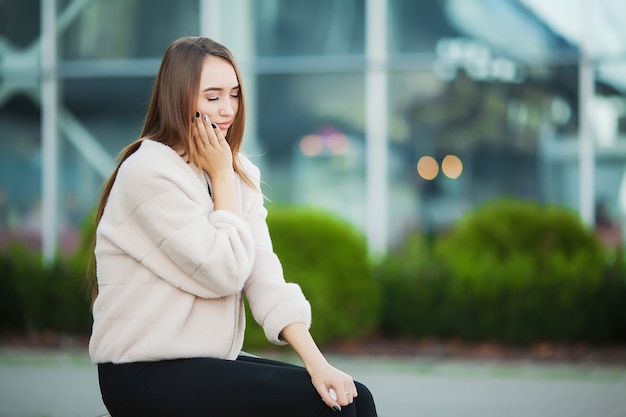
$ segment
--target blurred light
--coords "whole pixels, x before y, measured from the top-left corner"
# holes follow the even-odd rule
[[[520,83],[524,77],[524,71],[512,60],[507,58],[494,56],[490,48],[483,42],[465,38],[442,38],[437,42],[436,49],[437,57],[433,65],[434,74],[441,79],[451,81],[459,69],[464,69],[469,77],[476,80],[496,80],[514,83]]]
[[[349,147],[349,140],[347,136],[341,133],[335,133],[330,135],[326,139],[326,145],[330,151],[334,154],[339,155],[348,153]]]
[[[557,124],[562,125],[566,125],[570,121],[572,114],[572,109],[570,105],[566,100],[559,97],[554,97],[550,104],[550,111],[553,121]]]
[[[517,68],[514,62],[510,60],[503,58],[494,58],[491,63],[491,74],[493,78],[497,80],[510,81],[517,80],[515,79],[519,78]]]
[[[303,137],[300,142],[300,149],[302,153],[308,156],[315,156],[319,155],[322,151],[324,146],[324,142],[320,136],[312,134]]]
[[[439,171],[439,167],[437,161],[433,157],[429,156],[424,156],[419,159],[417,166],[417,171],[421,177],[427,180],[432,180],[437,176]]]
[[[458,178],[461,174],[463,170],[463,165],[461,159],[454,155],[447,155],[442,162],[442,170],[445,175],[452,179]]]

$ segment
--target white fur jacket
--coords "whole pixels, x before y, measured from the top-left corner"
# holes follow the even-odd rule
[[[195,357],[211,357],[234,359],[240,352],[243,342],[245,319],[242,296],[244,292],[256,321],[262,326],[268,339],[273,343],[282,344],[279,335],[283,328],[294,322],[301,322],[310,327],[311,317],[310,306],[298,285],[285,282],[280,262],[274,252],[266,222],[267,211],[263,205],[263,197],[237,177],[237,185],[241,198],[241,217],[224,210],[214,210],[207,177],[167,146],[151,140],[144,140],[139,149],[121,165],[97,230],[95,250],[99,293],[93,307],[94,320],[89,350],[93,363],[111,362],[116,363]],[[260,172],[246,157],[240,156],[243,168],[260,188]]]

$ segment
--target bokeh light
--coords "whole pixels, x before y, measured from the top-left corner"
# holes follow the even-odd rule
[[[303,137],[300,142],[300,149],[302,153],[308,156],[315,156],[319,155],[322,151],[324,147],[324,143],[322,138],[317,135],[311,134]]]
[[[437,176],[439,171],[439,167],[437,161],[433,157],[429,156],[424,156],[419,159],[417,166],[417,171],[421,177],[427,180],[432,180]]]
[[[339,155],[343,155],[348,153],[350,143],[348,138],[345,134],[339,133],[335,133],[330,135],[326,138],[326,145],[329,150],[334,154]]]
[[[447,155],[442,162],[441,168],[444,174],[450,178],[455,179],[459,177],[462,173],[463,169],[463,164],[461,160],[457,156],[453,155]]]

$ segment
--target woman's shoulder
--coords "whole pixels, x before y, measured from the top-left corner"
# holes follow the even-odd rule
[[[189,182],[189,178],[197,176],[183,158],[175,151],[170,147],[159,142],[145,139],[141,142],[140,147],[121,164],[117,177],[116,182],[121,182],[131,189],[138,189],[150,185],[153,187],[160,183],[163,186],[172,186],[175,184],[185,184]]]
[[[188,165],[172,148],[154,140],[145,139],[141,141],[140,146],[135,152],[124,161],[120,169],[136,173],[139,172],[160,172],[162,173],[175,172],[177,167],[182,169]]]

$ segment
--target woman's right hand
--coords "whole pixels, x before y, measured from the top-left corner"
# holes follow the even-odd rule
[[[219,128],[213,126],[207,115],[202,115],[197,111],[193,129],[193,138],[199,157],[200,168],[208,173],[212,181],[224,174],[233,174],[233,160],[231,148]]]
[[[211,180],[214,205],[215,210],[226,210],[240,216],[240,198],[236,191],[236,178],[233,166],[233,158],[231,148],[219,128],[213,127],[207,115],[201,115],[197,113],[198,117],[194,120],[193,136],[193,140],[199,156],[199,168],[208,173]]]

